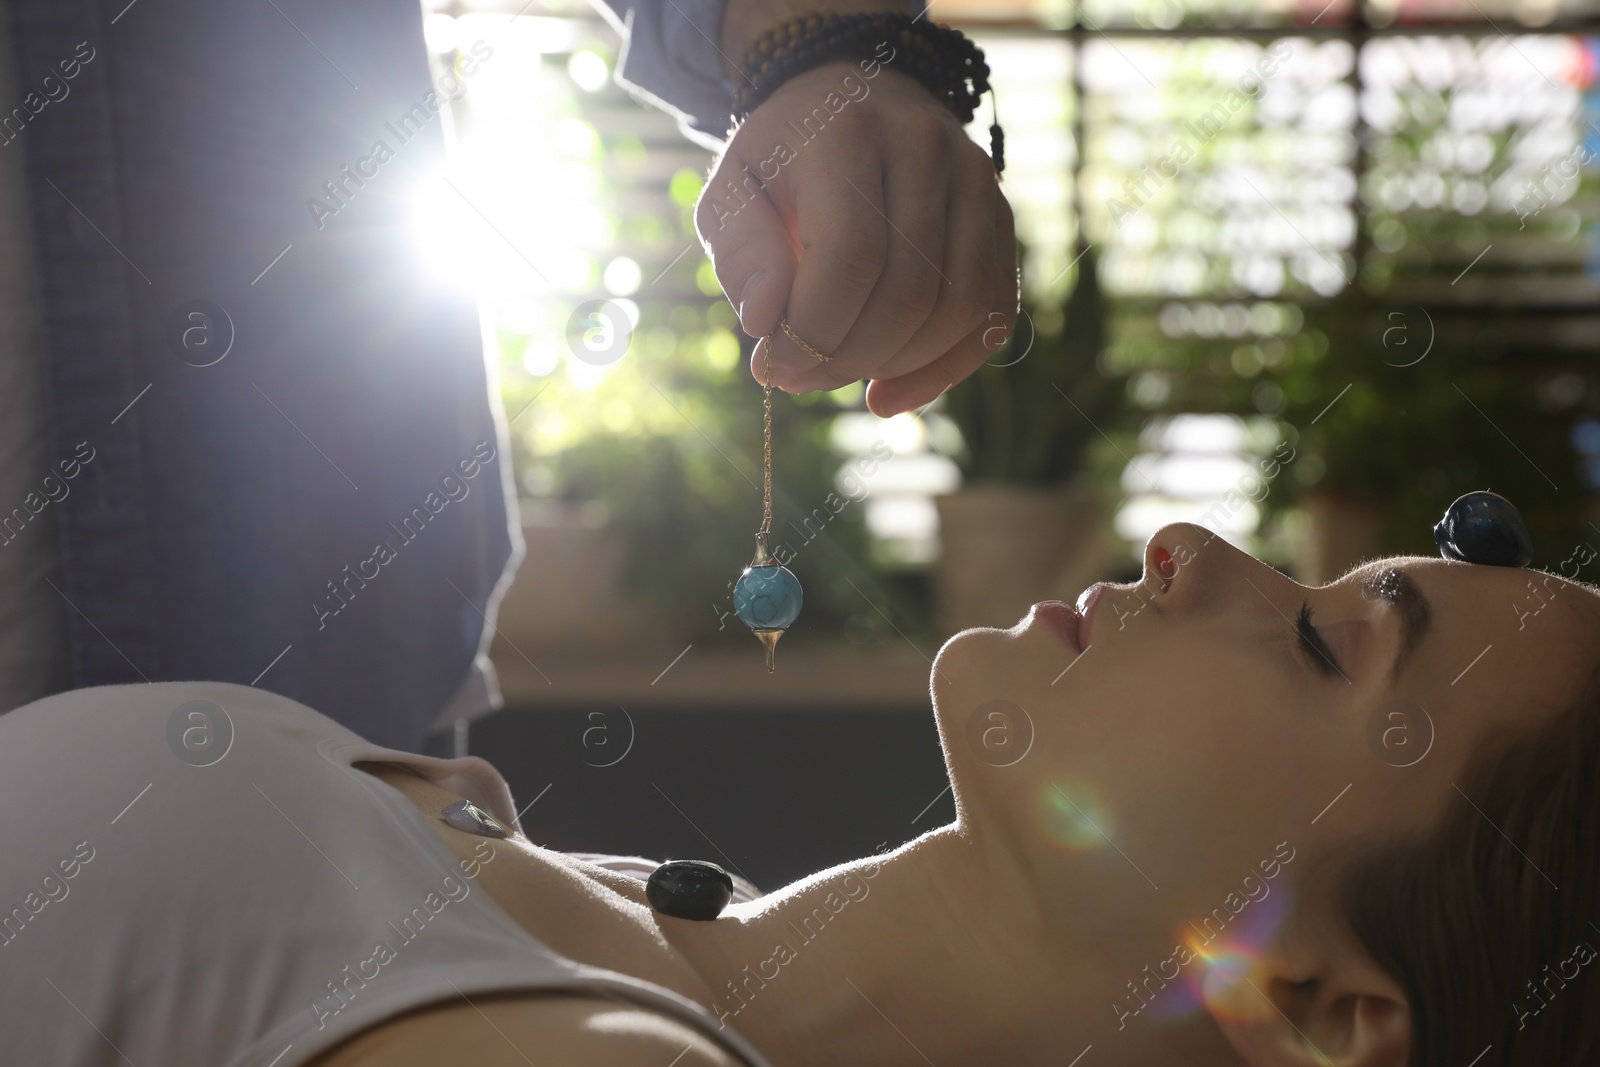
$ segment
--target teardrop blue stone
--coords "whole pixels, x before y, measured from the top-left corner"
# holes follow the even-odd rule
[[[752,630],[783,630],[792,625],[800,613],[803,597],[801,586],[794,574],[781,565],[774,564],[746,568],[734,588],[734,600],[736,612],[741,620]]]

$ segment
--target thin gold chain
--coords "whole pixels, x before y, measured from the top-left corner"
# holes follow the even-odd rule
[[[832,356],[823,353],[801,338],[784,317],[780,322],[780,327],[788,338],[805,352],[820,361],[825,363],[831,361]]]
[[[771,466],[772,418],[771,339],[770,335],[762,341],[765,352],[764,430],[764,463],[763,518],[759,532],[765,533],[770,531],[772,512]]]

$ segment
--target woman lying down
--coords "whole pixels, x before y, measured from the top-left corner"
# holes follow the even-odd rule
[[[1505,502],[1476,493],[1441,522],[1443,557],[1373,560],[1324,587],[1305,588],[1193,524],[1167,525],[1147,543],[1140,582],[1092,587],[1076,608],[1047,601],[1010,629],[969,629],[944,645],[931,672],[932,699],[957,802],[957,820],[892,852],[841,865],[754,899],[727,901],[714,871],[646,882],[588,858],[541,849],[521,833],[506,782],[482,759],[437,760],[374,747],[311,709],[256,689],[210,683],[122,686],[60,694],[1,716],[0,1058],[13,1067],[440,1067],[774,1065],[789,1067],[1227,1065],[1231,1067],[1579,1065],[1600,1057],[1600,780],[1600,593],[1519,558],[1521,521]]]

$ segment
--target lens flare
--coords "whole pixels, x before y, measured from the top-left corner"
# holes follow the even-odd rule
[[[1219,917],[1232,913],[1229,907],[1215,909],[1200,928],[1191,922],[1188,944],[1198,957],[1201,999],[1214,1018],[1238,1021],[1256,1021],[1275,1012],[1265,993],[1271,977],[1262,959],[1276,939],[1289,910],[1289,892],[1280,887],[1255,902],[1244,898],[1241,912],[1218,934]],[[1229,900],[1242,900],[1235,894],[1230,894]]]
[[[1271,1006],[1263,997],[1247,997],[1242,986],[1246,983],[1259,990],[1263,985],[1265,980],[1264,970],[1258,957],[1243,949],[1221,949],[1208,955],[1203,976],[1203,995],[1208,1008],[1215,1017],[1239,1021],[1253,1020],[1261,1017],[1261,1011],[1249,1010],[1251,1006],[1264,1010]]]
[[[1229,892],[1224,904],[1203,916],[1191,917],[1179,931],[1171,956],[1145,968],[1129,985],[1119,1009],[1168,1021],[1204,1008],[1218,1019],[1255,1022],[1274,1011],[1264,995],[1271,977],[1263,959],[1281,929],[1292,903],[1288,892],[1252,875],[1244,881],[1245,893]]]
[[[1048,840],[1069,849],[1078,850],[1107,846],[1111,841],[1115,831],[1110,814],[1088,786],[1067,780],[1046,782],[1041,800],[1044,828]]]

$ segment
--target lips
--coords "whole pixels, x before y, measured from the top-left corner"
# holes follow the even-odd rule
[[[1081,652],[1083,647],[1080,640],[1082,622],[1079,612],[1073,607],[1060,600],[1051,600],[1034,604],[1029,614],[1059,638],[1068,647],[1077,652]]]
[[[1077,635],[1082,649],[1092,646],[1092,623],[1094,611],[1102,596],[1106,587],[1105,583],[1096,583],[1081,593],[1077,601],[1076,613],[1081,620],[1077,630]]]

